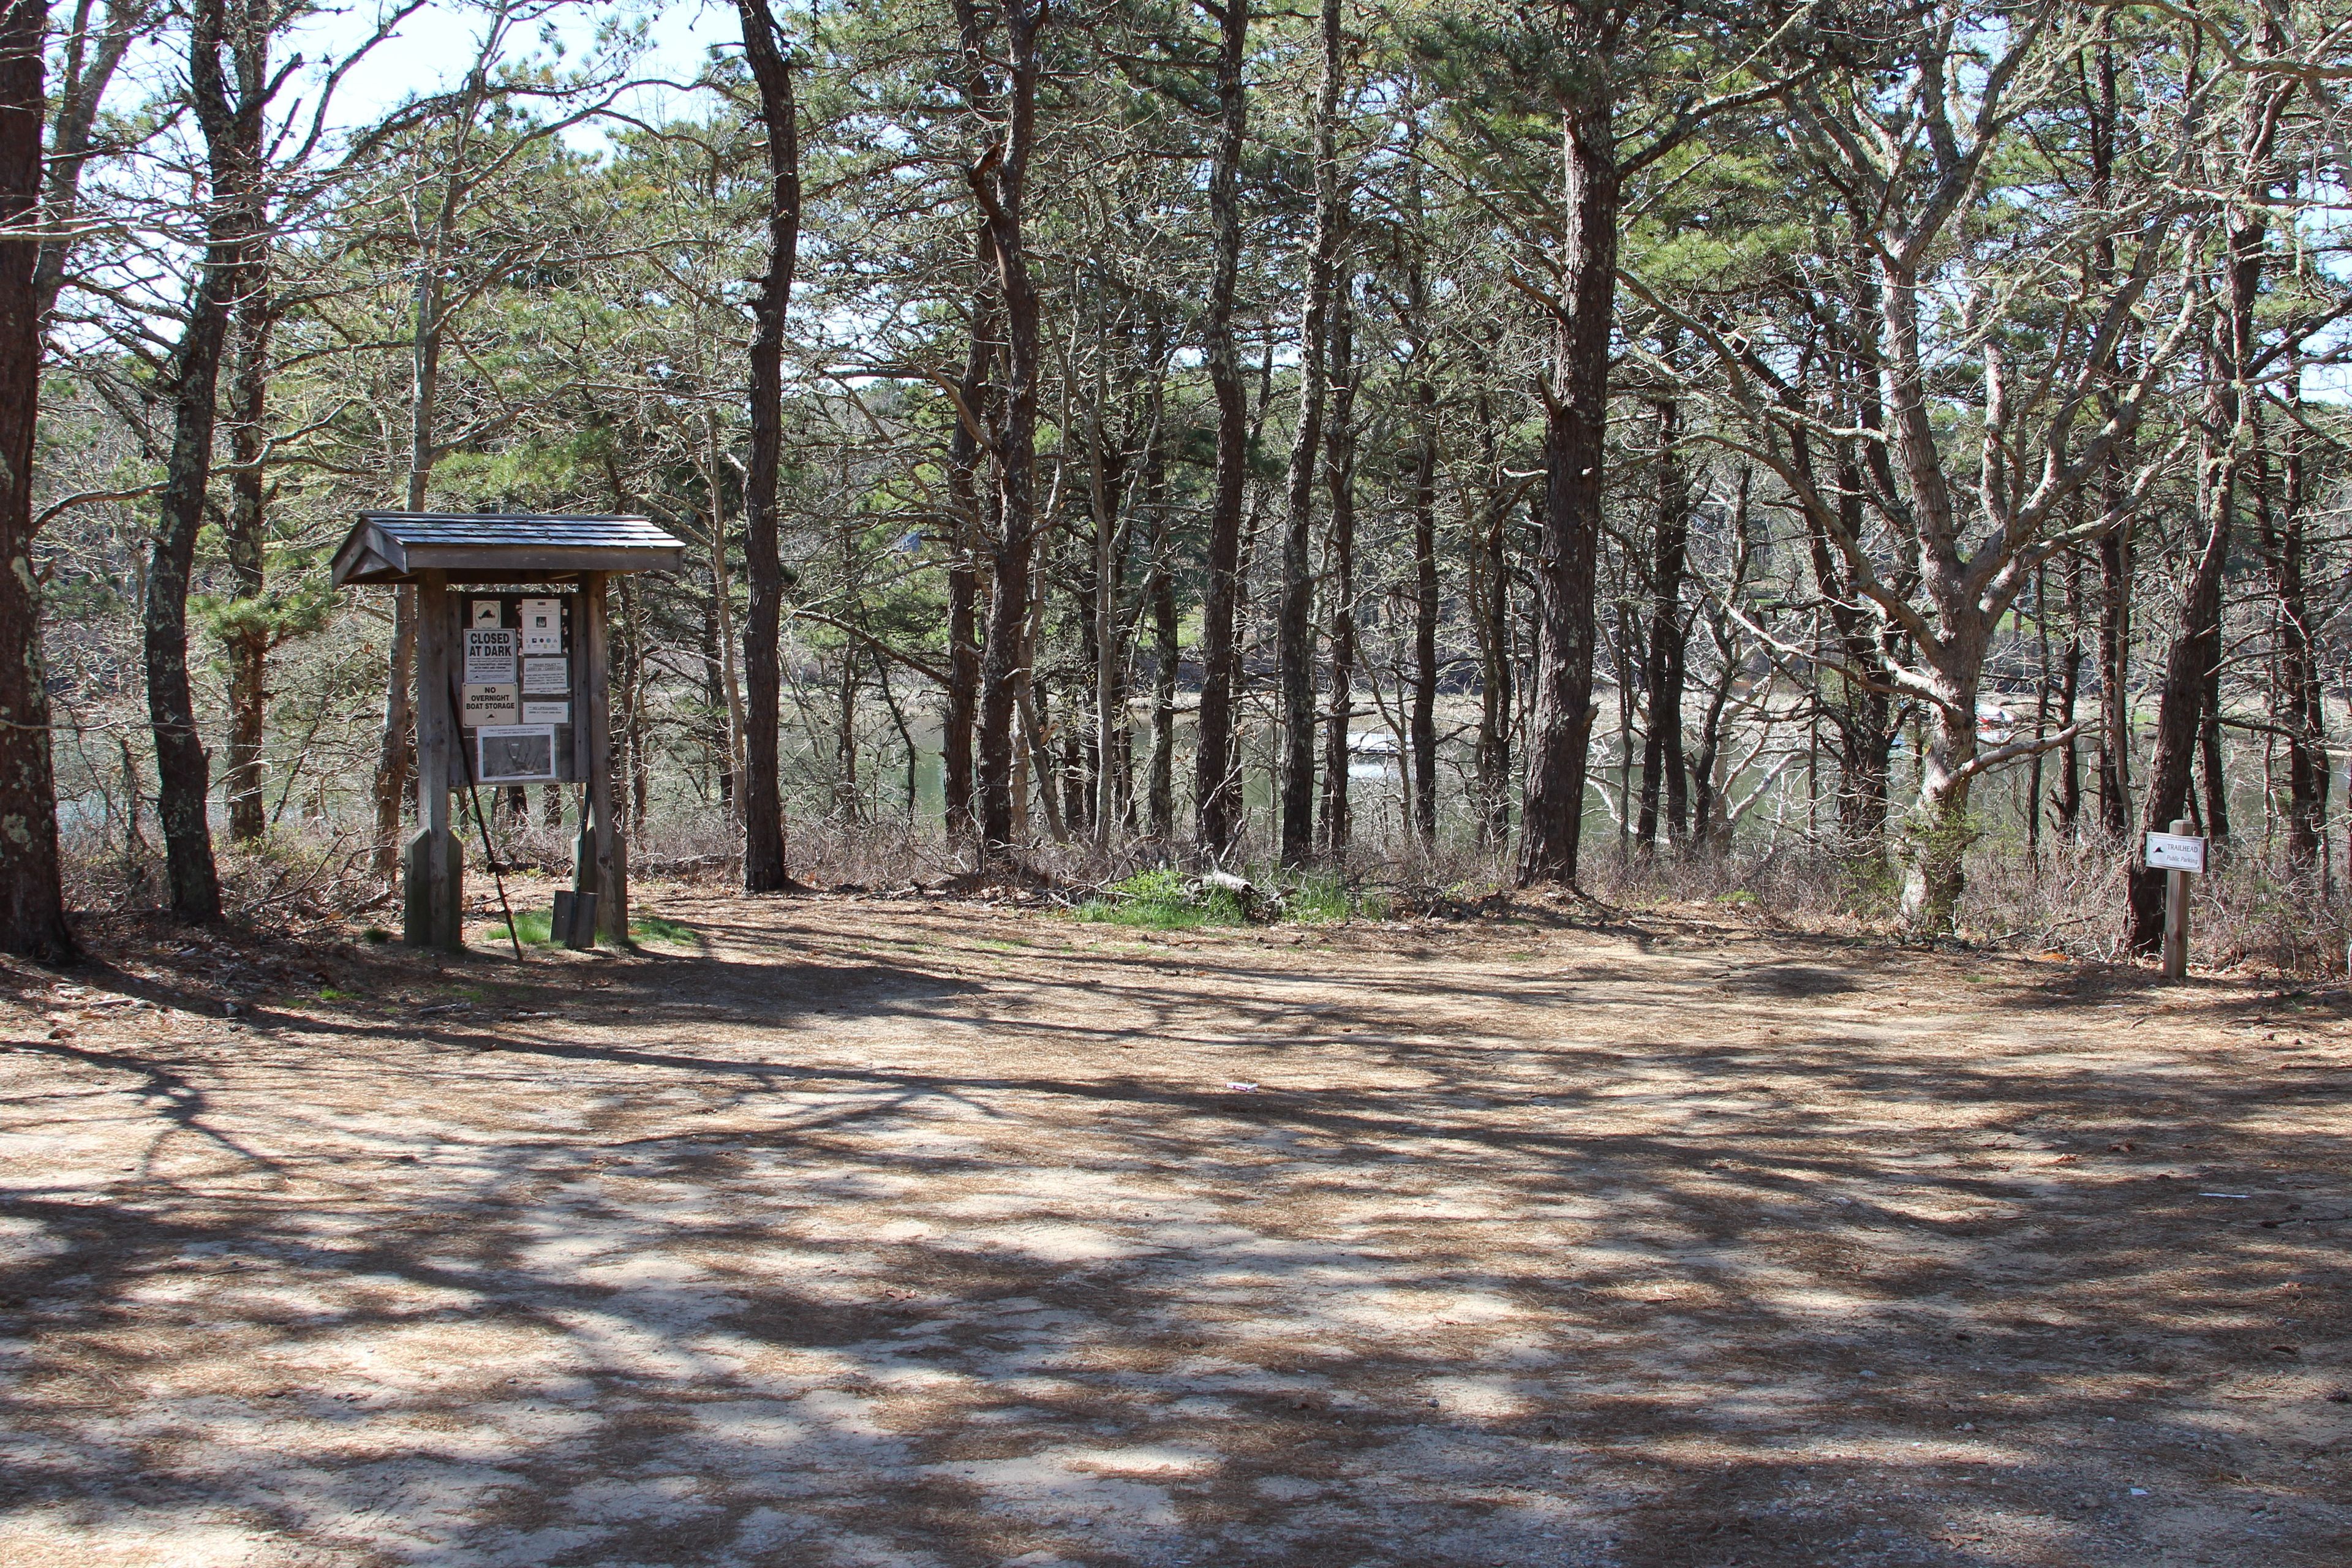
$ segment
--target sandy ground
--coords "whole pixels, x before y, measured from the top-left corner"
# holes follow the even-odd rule
[[[656,889],[651,907],[699,931],[704,949],[435,963],[366,945],[201,939],[159,927],[100,932],[102,961],[67,975],[0,971],[0,1562],[43,1564],[2342,1564],[2352,1560],[2352,1338],[2347,1331],[2352,1000],[2217,981],[2170,989],[2066,964],[1849,946],[1659,915],[1599,924],[1534,919],[1153,936],[972,904],[834,897],[766,901]]]

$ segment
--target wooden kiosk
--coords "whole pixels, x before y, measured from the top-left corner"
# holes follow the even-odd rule
[[[678,569],[686,545],[641,516],[367,511],[332,557],[333,584],[413,585],[418,590],[415,702],[420,827],[404,855],[404,939],[410,945],[462,950],[463,846],[452,825],[451,791],[535,784],[580,785],[580,829],[572,893],[594,893],[597,933],[618,942],[628,935],[626,856],[615,824],[610,745],[607,578],[616,574]]]

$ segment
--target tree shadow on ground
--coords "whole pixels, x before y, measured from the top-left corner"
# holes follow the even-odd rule
[[[218,1040],[13,1043],[5,1057],[11,1368],[0,1415],[10,1460],[0,1538],[127,1552],[145,1535],[406,1562],[663,1563],[1864,1563],[2334,1562],[2348,1520],[2327,1434],[2339,1431],[2346,1091],[2326,1081],[2284,1097],[2221,1050],[2158,1050],[2021,968],[1979,985],[1950,963],[1716,935],[1683,950],[1585,933],[1522,965],[1490,939],[1402,959],[1379,934],[1299,954],[1239,934],[1132,952],[1076,943],[1047,925],[1018,953],[990,947],[1007,924],[933,910],[923,952],[875,963],[876,915],[733,905],[707,960],[552,973],[504,1012],[352,1016],[282,1009]]]

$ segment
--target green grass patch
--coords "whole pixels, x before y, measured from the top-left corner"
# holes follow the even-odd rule
[[[541,946],[551,945],[553,941],[551,933],[552,911],[525,909],[515,912],[514,921],[516,934],[523,943]],[[501,918],[490,922],[487,934],[493,941],[502,939],[506,933],[505,920]]]
[[[669,945],[700,948],[704,941],[698,932],[683,922],[655,915],[634,917],[629,923],[632,941],[657,942]]]
[[[318,999],[324,1003],[338,1003],[362,1000],[362,993],[341,989],[331,985],[321,987],[318,993]]]
[[[1247,910],[1240,897],[1231,889],[1200,882],[1173,868],[1164,868],[1140,872],[1113,883],[1073,911],[1076,920],[1154,930],[1191,929],[1206,926],[1234,926],[1247,923]]]
[[[700,934],[686,923],[653,914],[633,917],[629,924],[632,942],[647,942],[699,949],[704,943]],[[515,911],[514,921],[517,937],[527,945],[544,947],[557,944],[552,932],[552,911],[547,910],[525,909]],[[504,942],[508,931],[503,916],[486,922],[480,939],[495,944]]]
[[[1148,930],[1178,930],[1245,925],[1255,920],[1269,923],[1318,923],[1356,918],[1386,919],[1390,906],[1384,894],[1352,892],[1340,878],[1328,873],[1270,875],[1253,879],[1250,894],[1195,878],[1171,867],[1141,871],[1112,884],[1072,911],[1077,920]]]

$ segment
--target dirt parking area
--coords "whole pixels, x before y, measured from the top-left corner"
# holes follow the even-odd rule
[[[0,1556],[6,1564],[1055,1565],[2329,1564],[2352,1562],[2352,1368],[2347,1368],[2352,998],[2218,980],[2174,989],[2068,964],[1838,944],[1659,913],[1150,934],[964,902],[836,897],[761,901],[666,889],[649,902],[698,937],[630,956],[482,952],[442,966],[393,949],[105,928],[78,972],[0,971]]]

